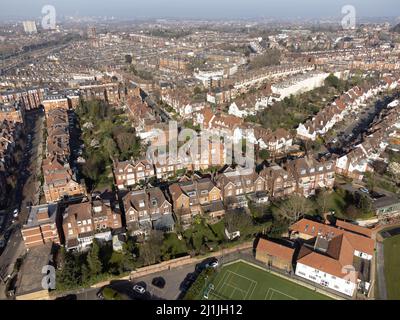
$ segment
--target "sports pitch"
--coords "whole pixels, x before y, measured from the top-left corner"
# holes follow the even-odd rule
[[[212,281],[211,286],[207,286],[209,290],[208,296],[208,300],[330,300],[331,298],[308,288],[285,279],[241,261],[239,261],[222,268]]]

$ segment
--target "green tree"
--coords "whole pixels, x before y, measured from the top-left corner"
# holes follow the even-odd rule
[[[87,258],[87,262],[91,275],[97,275],[101,273],[102,271],[102,263],[99,256],[100,250],[100,248],[96,240],[94,240],[91,248],[89,251]]]
[[[260,150],[259,155],[259,157],[263,160],[267,160],[270,156],[269,152],[265,149],[261,149],[263,150]]]
[[[325,85],[327,86],[334,87],[336,89],[340,90],[341,88],[341,83],[340,79],[335,76],[335,75],[331,73],[325,80]]]
[[[369,191],[373,192],[375,188],[376,182],[375,174],[373,173],[367,172],[365,175],[366,185],[369,190]]]

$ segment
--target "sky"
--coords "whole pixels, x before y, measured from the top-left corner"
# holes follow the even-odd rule
[[[18,17],[37,18],[41,17],[41,10],[44,5],[53,5],[56,9],[57,15],[64,16],[112,16],[120,18],[205,18],[215,19],[222,18],[228,19],[245,18],[321,18],[342,16],[341,10],[344,5],[353,5],[356,9],[356,14],[361,17],[400,17],[400,7],[399,0],[0,0],[0,20]]]

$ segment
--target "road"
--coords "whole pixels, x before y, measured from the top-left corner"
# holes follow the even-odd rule
[[[168,123],[171,119],[167,112],[158,106],[157,103],[152,100],[151,97],[146,94],[145,95],[145,102],[153,109],[156,114],[160,115],[162,121]]]
[[[368,104],[366,107],[361,107],[355,116],[349,115],[343,123],[335,128],[336,131],[339,131],[338,136],[329,138],[329,141],[325,141],[328,149],[330,153],[335,153],[341,155],[347,152],[353,146],[362,142],[363,137],[363,133],[367,132],[370,125],[378,114],[380,114],[384,108],[386,108],[387,104],[394,100],[395,97],[389,97],[387,96]],[[335,137],[337,142],[333,144]]]
[[[38,179],[40,175],[41,169],[43,146],[44,113],[40,110],[35,110],[26,114],[25,124],[26,136],[31,135],[31,139],[27,138],[28,142],[25,149],[24,155],[19,167],[19,174],[13,198],[14,206],[10,209],[18,208],[20,212],[18,219],[14,219],[10,210],[5,223],[5,233],[9,234],[7,245],[0,257],[0,275],[4,278],[12,274],[15,261],[26,251],[20,231],[21,226],[24,224],[28,217],[28,213],[27,206],[31,204],[35,205],[39,203],[40,185]],[[0,299],[4,297],[4,284],[0,282]]]

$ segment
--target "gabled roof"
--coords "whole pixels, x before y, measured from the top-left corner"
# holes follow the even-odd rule
[[[275,257],[280,258],[289,262],[292,262],[293,257],[295,249],[277,243],[269,240],[264,239],[260,239],[257,246],[257,252],[264,252],[269,255]]]

